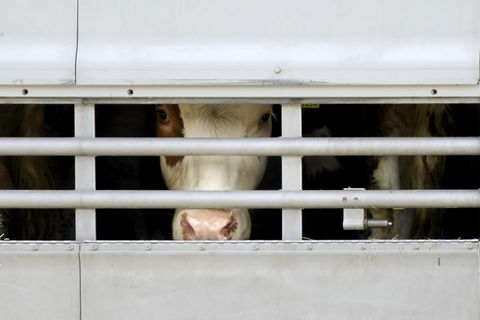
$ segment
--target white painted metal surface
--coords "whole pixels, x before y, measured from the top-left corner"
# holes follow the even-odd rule
[[[187,85],[104,85],[54,86],[38,86],[0,85],[0,101],[7,103],[111,103],[121,104],[136,103],[204,103],[208,102],[225,103],[232,103],[239,99],[260,103],[322,103],[326,104],[375,103],[480,103],[480,85],[343,85],[295,84],[281,83],[256,85],[248,84],[222,84],[208,85],[195,84]],[[28,94],[24,94],[24,89],[28,90]],[[129,89],[134,92],[129,95]]]
[[[302,156],[288,156],[282,155],[282,190],[303,190],[302,179]],[[282,139],[287,138],[302,138],[302,111],[301,104],[286,104],[282,106]],[[302,240],[302,212],[301,207],[297,208],[282,208],[282,240]]]
[[[479,319],[480,313],[479,242],[463,241],[303,242],[114,242],[58,243],[0,242],[0,305],[3,319],[61,319],[65,320],[116,319],[210,319],[219,317],[230,319],[323,319],[351,318],[354,314],[356,319]]]
[[[96,188],[96,169],[94,156],[75,156],[75,190],[80,191],[94,191]],[[95,105],[91,104],[79,104],[75,106],[74,114],[75,128],[75,136],[78,138],[90,138],[94,139],[95,135]],[[76,208],[75,215],[75,220],[76,240],[96,240],[96,215],[95,208]]]
[[[58,319],[67,320],[80,320],[80,285],[79,248],[77,244],[68,242],[60,243],[18,242],[0,241],[0,319],[21,320],[27,319],[44,320]]]
[[[479,318],[479,259],[478,242],[426,242],[307,242],[179,243],[83,243],[81,252],[82,288],[82,319],[183,319],[352,319],[449,319],[470,320]]]
[[[475,84],[479,81],[480,22],[480,2],[476,0],[359,0],[265,0],[260,3],[255,0],[233,1],[211,0],[138,0],[133,4],[127,0],[80,0],[79,5],[79,33],[77,83],[83,84],[245,83],[390,84]]]
[[[44,0],[40,1],[24,0],[0,0],[0,85],[63,84],[73,84],[75,80],[75,68],[77,13],[77,0]]]

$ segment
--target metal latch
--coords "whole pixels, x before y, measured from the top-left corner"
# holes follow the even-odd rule
[[[361,208],[345,208],[343,211],[343,230],[366,230],[369,228],[384,228],[392,226],[392,222],[387,220],[383,220],[367,219],[365,213],[365,209]],[[353,191],[358,190],[366,190],[363,188],[344,188],[344,190],[349,190]]]

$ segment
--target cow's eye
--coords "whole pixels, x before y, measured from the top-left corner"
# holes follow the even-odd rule
[[[165,110],[161,109],[158,109],[158,117],[161,123],[165,124],[167,123],[169,119],[168,114]]]
[[[270,112],[268,113],[266,113],[261,116],[260,121],[261,124],[264,124],[268,122],[270,118],[271,114]]]

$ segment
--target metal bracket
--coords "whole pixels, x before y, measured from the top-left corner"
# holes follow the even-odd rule
[[[392,226],[392,222],[387,220],[383,220],[367,219],[365,213],[365,208],[344,208],[343,211],[343,230],[366,230],[370,228],[386,228]],[[363,188],[344,188],[344,190],[366,190]]]

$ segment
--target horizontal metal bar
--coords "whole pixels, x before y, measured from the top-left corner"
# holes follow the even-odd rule
[[[405,98],[409,99],[422,98],[440,99],[445,98],[453,98],[461,100],[463,98],[480,98],[480,85],[437,85],[433,84],[419,85],[349,85],[321,83],[297,83],[288,81],[266,82],[258,81],[256,82],[226,83],[169,83],[154,85],[22,85],[0,85],[0,97],[8,98],[34,99],[38,98],[93,99],[106,99],[119,98],[132,99],[139,98],[158,99],[187,98],[202,99],[206,98],[225,99],[245,98],[254,99],[289,99],[291,103],[299,103],[301,99],[307,98],[319,101],[324,98],[332,99],[359,98],[373,99],[378,98]]]
[[[244,208],[406,208],[447,208],[480,207],[480,190],[340,190],[304,191],[175,191],[170,190],[158,191],[113,191],[109,190],[93,191],[84,191],[62,190],[57,191],[23,190],[0,190],[0,208],[223,208],[227,207]]]
[[[400,239],[393,240],[286,240],[242,240],[216,241],[210,240],[198,241],[130,240],[115,241],[111,240],[91,241],[40,241],[36,240],[28,241],[20,241],[16,240],[0,241],[0,253],[16,253],[34,255],[56,254],[60,253],[75,254],[82,252],[101,254],[116,252],[124,254],[137,253],[165,252],[170,253],[197,253],[201,251],[208,255],[210,251],[231,254],[232,251],[239,252],[260,254],[264,252],[275,252],[292,253],[297,259],[300,252],[317,252],[321,254],[328,254],[341,252],[355,254],[369,254],[378,252],[387,253],[414,253],[423,252],[431,254],[441,252],[446,255],[469,254],[473,255],[478,254],[480,243],[479,239],[416,239],[412,240]]]
[[[246,139],[236,138],[93,138],[0,138],[0,155],[9,156],[17,155],[58,156],[64,155],[91,156],[121,156],[196,155],[261,155],[278,156],[282,155],[291,156],[319,156],[336,155],[341,156],[384,155],[480,155],[480,137],[420,138],[414,138],[250,138]]]
[[[480,97],[419,97],[415,98],[407,97],[386,97],[358,98],[346,98],[342,97],[334,98],[275,98],[271,97],[267,98],[229,98],[231,97],[217,98],[213,97],[199,98],[161,97],[153,98],[149,97],[139,98],[126,97],[122,98],[66,98],[62,97],[56,98],[42,97],[34,98],[14,97],[10,98],[0,97],[0,104],[95,104],[99,106],[105,105],[134,104],[196,104],[245,104],[249,103],[268,104],[294,104],[292,103],[329,105],[336,104],[356,104],[367,105],[390,104],[480,104]]]

